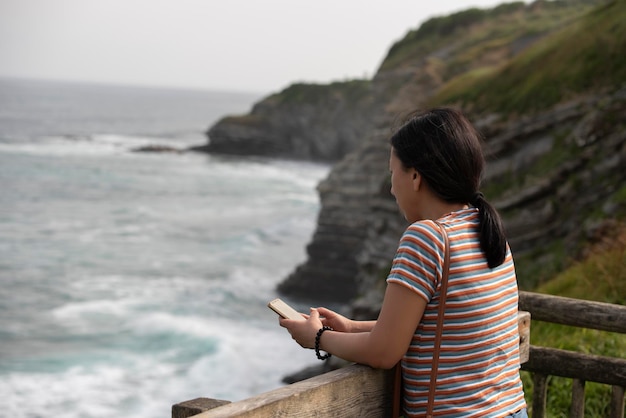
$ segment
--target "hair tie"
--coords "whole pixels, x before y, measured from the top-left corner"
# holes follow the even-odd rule
[[[484,195],[482,192],[478,191],[473,194],[470,200],[470,202],[473,206],[477,207],[480,202],[484,200]]]

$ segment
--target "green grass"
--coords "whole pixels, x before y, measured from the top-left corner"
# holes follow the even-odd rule
[[[491,9],[472,8],[445,16],[434,17],[424,22],[419,28],[408,32],[404,38],[393,44],[381,66],[381,71],[392,71],[399,68],[411,67],[430,54],[437,53],[442,48],[446,51],[448,67],[444,74],[444,79],[468,70],[467,64],[471,64],[471,56],[478,57],[487,52],[496,45],[502,46],[506,43],[532,35],[548,32],[586,11],[604,0],[569,0],[567,1],[541,1],[528,5],[521,2],[504,3]]]
[[[617,87],[626,84],[626,1],[615,1],[598,8],[580,18],[573,21],[565,27],[539,42],[498,68],[488,68],[481,72],[475,71],[471,74],[464,74],[446,84],[430,102],[434,103],[456,103],[466,107],[471,106],[477,111],[493,111],[509,114],[518,114],[543,109],[591,90]]]

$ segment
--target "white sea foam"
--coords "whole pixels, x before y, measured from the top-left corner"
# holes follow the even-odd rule
[[[107,362],[74,366],[61,373],[11,373],[0,379],[0,397],[6,401],[2,412],[13,417],[47,416],[82,417],[107,417],[123,415],[131,417],[166,416],[172,404],[197,397],[211,397],[219,399],[240,400],[283,385],[280,380],[284,375],[316,362],[310,350],[303,350],[295,345],[285,330],[274,324],[262,326],[249,326],[239,321],[216,320],[212,326],[199,322],[183,320],[178,328],[171,321],[169,325],[178,331],[182,328],[197,334],[218,336],[216,351],[208,353],[187,364],[177,362],[176,356],[166,353],[160,356],[124,353],[119,353],[115,363]],[[166,318],[157,314],[151,318],[160,321]],[[151,329],[155,331],[154,323]]]
[[[135,334],[139,335],[167,333],[192,335],[198,338],[206,338],[218,335],[220,330],[216,327],[215,320],[211,321],[210,318],[196,316],[182,315],[175,315],[168,312],[151,312],[140,316],[136,315],[130,322],[130,326]]]
[[[163,398],[147,399],[156,394],[142,391],[145,382],[166,380],[174,375],[175,369],[174,365],[165,365],[157,362],[145,363],[138,362],[133,368],[103,365],[89,368],[81,366],[74,367],[61,374],[34,374],[12,373],[0,382],[0,396],[8,403],[2,412],[13,417],[41,417],[45,416],[82,417],[106,417],[119,416],[119,410],[128,410],[127,416],[167,416],[156,408],[165,407]],[[154,415],[136,415],[134,409],[142,407],[140,403],[142,399],[153,404],[152,411]]]
[[[129,314],[130,310],[127,302],[116,300],[89,300],[89,301],[69,303],[52,310],[51,314],[60,320],[77,319],[83,318],[86,315],[93,314],[95,313],[120,317]]]

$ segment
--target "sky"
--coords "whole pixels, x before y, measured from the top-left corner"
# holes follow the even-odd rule
[[[0,77],[30,78],[182,88],[268,93],[277,92],[296,82],[320,83],[372,77],[392,45],[429,18],[446,15],[472,7],[489,8],[510,0],[321,0],[311,1],[287,0],[0,0]]]

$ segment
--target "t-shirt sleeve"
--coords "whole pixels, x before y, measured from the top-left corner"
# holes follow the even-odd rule
[[[387,279],[387,283],[395,283],[408,288],[416,293],[428,303],[435,293],[439,279],[438,273],[441,269],[443,240],[437,226],[431,221],[421,221],[413,224],[408,227],[402,236]]]

